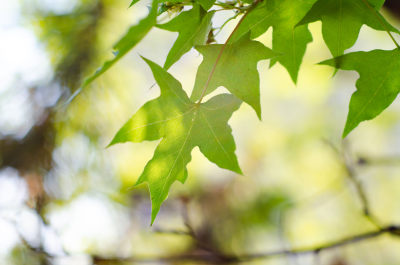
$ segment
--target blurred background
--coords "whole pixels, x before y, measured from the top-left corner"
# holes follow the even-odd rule
[[[158,142],[128,143],[105,148],[117,131],[140,106],[160,94],[150,71],[138,55],[142,55],[162,65],[178,34],[155,29],[131,52],[69,103],[65,102],[79,87],[84,78],[111,56],[111,47],[128,28],[146,14],[148,2],[144,0],[128,10],[129,0],[0,0],[0,264],[13,265],[55,264],[60,265],[121,264],[139,264],[128,257],[146,257],[158,264],[222,264],[227,262],[225,253],[236,255],[302,247],[312,247],[376,229],[376,222],[385,225],[400,223],[400,103],[396,102],[375,120],[363,123],[343,142],[341,137],[350,98],[358,75],[354,72],[335,72],[330,68],[315,63],[331,57],[321,37],[321,26],[319,22],[310,25],[314,40],[309,46],[295,87],[286,71],[278,64],[269,70],[268,61],[259,62],[263,116],[261,123],[245,103],[233,116],[230,122],[237,145],[237,153],[244,175],[238,175],[213,165],[195,148],[186,185],[174,184],[168,199],[163,205],[154,225],[150,226],[150,200],[146,186],[132,188]],[[244,264],[319,264],[336,265],[381,264],[400,264],[400,241],[387,234],[370,240],[315,254],[293,255],[250,261]],[[202,59],[196,51],[190,51],[169,70],[189,93],[193,86],[196,70]],[[393,44],[386,34],[363,27],[358,42],[351,50],[394,49]],[[397,0],[388,1],[384,14],[395,25],[400,26],[396,17],[400,12]],[[222,43],[236,23],[232,20],[216,38]],[[216,27],[233,14],[223,10],[213,19]],[[189,261],[179,257],[207,254],[206,261]],[[271,30],[258,39],[267,46],[271,46]],[[175,15],[171,12],[164,16],[165,21]],[[168,260],[159,257],[177,257]]]

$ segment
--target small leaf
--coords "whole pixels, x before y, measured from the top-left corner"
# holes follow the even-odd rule
[[[171,185],[177,180],[183,183],[187,177],[187,165],[191,159],[191,152],[197,145],[201,152],[212,162],[223,168],[239,173],[241,172],[235,153],[236,148],[230,127],[227,123],[233,112],[239,108],[241,101],[232,95],[226,94],[219,95],[202,104],[196,104],[191,102],[182,88],[180,83],[162,68],[150,60],[145,59],[152,71],[161,91],[161,96],[145,104],[118,132],[110,145],[127,141],[138,142],[163,138],[156,149],[153,157],[147,164],[137,183],[138,184],[145,182],[149,185],[152,204],[152,224],[162,204],[166,198]]]
[[[372,28],[378,30],[386,31],[385,27],[391,31],[398,32],[398,30],[393,27],[378,13],[384,2],[384,0],[318,0],[299,24],[306,24],[320,20],[322,23],[322,31],[324,40],[333,56],[339,56],[343,54],[345,50],[353,46],[357,39],[361,28],[363,24],[367,25]],[[383,22],[385,26],[382,25]]]
[[[150,11],[147,17],[141,20],[137,25],[131,26],[126,34],[114,45],[114,49],[113,53],[115,56],[114,58],[108,61],[91,76],[86,79],[83,83],[82,88],[86,87],[88,85],[105,72],[120,59],[142,40],[156,23],[157,13],[157,0],[154,0]]]
[[[349,112],[345,128],[342,137],[346,137],[353,129],[357,127],[360,122],[373,119],[389,106],[396,98],[400,90],[400,49],[394,50],[375,50],[367,52],[357,52],[351,53],[322,62],[320,64],[328,65],[345,70],[354,70],[358,72],[360,76],[356,83],[357,91],[352,95],[349,108]]]
[[[259,42],[250,40],[248,33],[240,40],[231,44],[227,44],[217,64],[207,88],[205,95],[209,94],[219,87],[223,86],[240,99],[252,106],[261,120],[261,115],[259,79],[259,74],[257,70],[257,65],[258,61],[276,56],[274,52]],[[222,44],[198,46],[196,48],[203,56],[203,60],[197,71],[196,79],[193,91],[191,97],[193,101],[198,100],[201,96],[214,65],[223,46]]]
[[[272,65],[277,61],[286,68],[294,82],[297,83],[298,74],[303,57],[308,43],[312,41],[312,37],[306,25],[299,27],[295,27],[312,6],[318,0],[268,0],[261,3],[247,15],[232,38],[231,42],[235,41],[250,31],[253,39],[258,37],[267,31],[271,26],[273,29],[273,50],[283,55],[272,60]]]
[[[131,7],[136,4],[136,3],[140,1],[141,0],[132,0],[132,1],[129,6],[130,7]]]
[[[214,10],[208,13],[201,8],[200,6],[195,4],[191,10],[183,12],[173,19],[167,23],[159,25],[156,27],[167,30],[175,32],[179,32],[179,35],[168,55],[164,67],[165,69],[169,69],[174,63],[180,59],[182,55],[189,51],[193,46],[205,44],[207,40],[208,34],[211,28],[211,20],[214,14]]]

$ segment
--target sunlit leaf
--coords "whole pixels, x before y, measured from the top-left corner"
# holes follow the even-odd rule
[[[230,127],[227,123],[233,112],[239,108],[241,101],[231,95],[225,94],[219,95],[202,104],[196,104],[190,101],[177,80],[164,69],[149,60],[145,59],[152,71],[161,91],[161,96],[145,104],[117,133],[110,145],[127,141],[138,142],[163,138],[156,149],[153,157],[147,164],[137,183],[148,182],[152,203],[152,221],[153,223],[162,203],[166,198],[171,185],[177,180],[183,183],[187,177],[186,165],[191,161],[191,152],[196,145],[206,157],[220,167],[241,173],[235,153],[236,148]]]
[[[272,60],[272,65],[277,61],[286,68],[294,82],[296,83],[301,63],[308,43],[312,41],[312,37],[306,25],[295,27],[316,1],[316,0],[270,0],[264,1],[248,14],[239,27],[233,36],[232,41],[233,42],[240,38],[249,31],[251,32],[251,38],[255,38],[263,34],[271,27],[273,28],[273,50],[283,55]]]
[[[400,49],[394,50],[375,50],[368,52],[356,52],[344,55],[321,63],[345,70],[354,70],[358,72],[360,76],[356,83],[357,91],[353,94],[350,102],[349,111],[345,128],[343,133],[343,137],[347,136],[353,129],[357,127],[360,122],[373,119],[389,106],[396,98],[400,90]]]
[[[259,74],[257,70],[257,65],[258,61],[276,56],[274,52],[259,42],[250,40],[248,34],[236,42],[226,46],[208,83],[208,79],[223,45],[221,44],[198,46],[196,48],[203,56],[203,60],[198,70],[194,87],[191,97],[192,100],[197,100],[201,97],[207,83],[208,85],[204,94],[206,95],[212,92],[219,87],[223,86],[236,96],[253,107],[260,119],[261,119],[260,93]]]
[[[180,59],[182,55],[189,51],[193,46],[205,44],[207,40],[208,34],[211,28],[211,20],[213,16],[214,10],[208,13],[202,9],[199,5],[195,5],[192,9],[188,11],[184,11],[175,18],[165,24],[157,25],[157,27],[166,30],[175,32],[179,32],[179,35],[173,46],[170,50],[165,63],[164,66],[165,69],[169,69],[174,63]]]

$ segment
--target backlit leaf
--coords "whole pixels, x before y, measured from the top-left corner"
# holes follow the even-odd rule
[[[207,13],[203,8],[198,5],[194,5],[194,6],[191,10],[183,12],[173,19],[167,23],[159,25],[156,27],[167,30],[175,32],[179,32],[179,35],[168,55],[164,67],[165,69],[169,69],[174,63],[180,59],[182,55],[189,51],[193,46],[205,44],[207,40],[208,34],[211,28],[211,20],[213,16],[214,11]]]
[[[356,83],[357,91],[353,94],[350,102],[349,111],[345,128],[343,133],[343,137],[347,136],[353,129],[357,127],[359,123],[366,120],[370,120],[376,117],[394,101],[400,91],[400,49],[394,50],[375,50],[367,52],[357,52],[351,53],[325,61],[319,64],[330,65],[345,70],[354,70],[358,72],[360,76]]]
[[[236,148],[230,127],[227,123],[233,112],[239,108],[241,101],[232,95],[226,94],[219,95],[202,104],[196,104],[190,101],[177,80],[164,69],[149,60],[145,59],[152,71],[161,91],[161,96],[145,104],[118,132],[110,145],[127,141],[138,142],[145,140],[154,140],[163,138],[156,149],[153,157],[147,164],[137,183],[138,184],[146,182],[149,186],[152,204],[152,221],[153,223],[162,203],[166,198],[171,185],[177,180],[183,183],[187,177],[187,165],[191,159],[191,152],[196,145],[206,157],[220,167],[241,173],[235,153]]]
[[[206,95],[212,92],[219,87],[223,86],[240,99],[252,106],[261,120],[260,92],[259,75],[257,68],[258,61],[276,56],[274,52],[259,42],[250,40],[248,34],[236,42],[231,44],[227,44],[217,64],[210,81],[204,94]],[[192,100],[198,100],[201,96],[211,72],[223,45],[221,44],[198,46],[196,48],[203,56],[203,60],[197,71],[196,79],[193,91],[191,97]]]
[[[233,36],[232,42],[236,41],[249,31],[251,32],[251,38],[256,38],[263,34],[271,27],[273,28],[273,50],[283,55],[272,60],[272,64],[278,62],[286,68],[294,82],[296,83],[300,66],[308,43],[312,41],[312,37],[306,25],[302,26],[296,27],[298,23],[317,0],[268,0],[264,1],[248,14],[239,27]]]

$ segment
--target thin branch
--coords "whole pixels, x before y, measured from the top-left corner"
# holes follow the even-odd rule
[[[400,230],[400,226],[391,225],[379,229],[374,231],[364,233],[352,236],[336,241],[328,243],[315,247],[310,247],[302,248],[287,250],[281,250],[249,255],[240,257],[242,262],[257,259],[263,259],[282,256],[289,255],[294,255],[315,254],[320,253],[323,251],[330,250],[361,242],[370,239],[378,237],[384,234],[390,234],[394,235],[399,236]]]
[[[241,263],[261,259],[268,259],[286,256],[293,256],[313,254],[318,254],[323,251],[330,250],[354,244],[374,238],[378,237],[385,234],[400,236],[400,226],[390,225],[377,230],[363,233],[348,237],[335,241],[323,244],[318,246],[299,248],[278,250],[274,251],[268,251],[261,253],[238,255],[240,256],[230,255],[217,256],[213,253],[193,253],[171,256],[154,258],[152,257],[140,257],[118,258],[110,258],[98,256],[93,256],[94,264],[110,264],[133,263],[159,263],[166,262],[187,261],[210,262],[221,264]]]
[[[347,143],[343,142],[343,155],[342,153],[344,165],[347,172],[347,175],[349,179],[353,184],[356,189],[357,194],[360,199],[362,206],[362,210],[365,217],[373,224],[377,227],[379,228],[380,227],[379,222],[375,216],[373,214],[370,209],[370,206],[363,184],[357,175],[354,162],[349,156],[347,150],[346,144]]]
[[[363,156],[365,155],[361,156],[359,156],[358,159],[357,164],[360,166],[391,166],[396,165],[397,167],[400,163],[400,157],[396,156],[376,157]]]
[[[348,179],[352,182],[356,190],[357,196],[359,197],[362,207],[362,211],[364,216],[374,225],[378,228],[380,228],[379,222],[370,210],[370,206],[363,184],[357,175],[355,164],[353,160],[348,153],[348,148],[343,141],[342,150],[340,150],[329,141],[325,140],[325,141],[335,152],[339,157],[342,162],[347,174]]]
[[[167,230],[159,228],[155,228],[157,229],[154,229],[154,233],[160,234],[171,235],[178,235],[191,236],[193,235],[189,232],[181,230],[171,230],[173,229]]]
[[[182,215],[184,223],[188,231],[186,232],[188,236],[190,236],[195,243],[196,243],[197,247],[210,253],[212,253],[216,256],[220,256],[220,252],[211,247],[209,243],[205,242],[200,238],[191,224],[189,216],[189,212],[188,208],[189,200],[188,198],[182,198]]]

